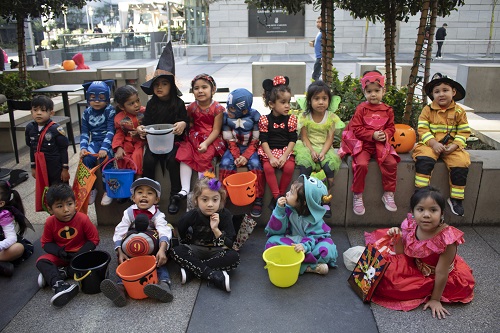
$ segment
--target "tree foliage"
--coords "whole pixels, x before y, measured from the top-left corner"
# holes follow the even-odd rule
[[[8,21],[16,21],[17,29],[17,38],[19,62],[19,77],[21,86],[25,88],[27,75],[26,68],[26,58],[25,35],[25,31],[24,26],[25,20],[29,18],[33,19],[43,17],[41,16],[49,17],[53,16],[56,17],[60,16],[67,7],[70,6],[81,8],[86,4],[86,0],[0,0],[0,16]]]

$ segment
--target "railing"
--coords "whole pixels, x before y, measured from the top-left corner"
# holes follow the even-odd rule
[[[500,45],[500,40],[468,40],[456,39],[458,40],[445,39],[443,44],[442,51],[443,56],[446,57],[446,53],[451,54],[464,54],[466,57],[468,59],[480,57],[484,57],[489,59],[494,60],[500,56],[496,54],[496,49],[497,45]],[[435,54],[437,50],[437,42],[442,40],[434,40],[432,51]]]
[[[151,34],[148,32],[125,32],[123,33],[106,33],[84,34],[65,34],[59,35],[63,40],[63,47],[65,52],[86,51],[84,50],[91,51],[121,51],[129,49],[135,50],[138,49],[150,49],[151,39]]]
[[[243,63],[259,61],[270,61],[272,56],[278,56],[286,61],[290,61],[289,50],[289,45],[287,42],[265,43],[216,44],[208,45],[186,45],[183,41],[173,43],[174,54],[177,60],[185,60],[187,64],[196,64],[210,62],[233,63]],[[157,55],[159,57],[167,42],[160,42],[155,44]]]

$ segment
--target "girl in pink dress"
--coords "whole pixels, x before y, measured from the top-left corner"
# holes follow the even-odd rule
[[[187,108],[188,115],[190,119],[190,125],[188,134],[185,141],[181,142],[176,155],[176,159],[180,162],[180,176],[182,189],[180,193],[186,196],[190,191],[190,183],[193,169],[202,175],[205,171],[213,169],[212,158],[223,155],[226,149],[225,143],[221,135],[223,115],[225,108],[215,101],[212,98],[216,91],[216,85],[214,80],[209,74],[199,74],[192,80],[191,85],[192,91],[195,97],[195,102],[191,103]]]
[[[377,230],[371,233],[365,233],[366,243],[375,243],[377,239],[388,235],[393,237],[395,251],[396,255],[387,255],[387,259],[390,263],[372,298],[373,302],[390,309],[408,311],[416,308],[425,302],[424,309],[431,308],[433,317],[444,318],[450,314],[443,306],[441,302],[449,303],[454,302],[469,303],[474,297],[473,291],[475,283],[471,268],[467,264],[457,253],[457,246],[464,243],[463,232],[445,223],[444,216],[445,200],[437,190],[431,187],[425,187],[417,190],[410,200],[411,214],[403,221],[401,228],[395,227],[388,229]]]

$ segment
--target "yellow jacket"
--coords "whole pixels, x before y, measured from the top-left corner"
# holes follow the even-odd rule
[[[463,148],[466,146],[466,139],[470,136],[471,132],[465,111],[453,101],[446,110],[442,110],[441,107],[434,102],[424,107],[419,117],[418,124],[418,131],[421,143],[428,145],[429,140],[433,139],[433,138],[439,141],[445,137],[448,132],[454,139],[452,142]],[[443,144],[449,143],[449,141]]]

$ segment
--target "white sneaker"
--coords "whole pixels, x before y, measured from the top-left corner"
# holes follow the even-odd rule
[[[93,191],[92,189],[89,195],[89,203],[87,204],[91,205],[94,204],[96,197],[98,192],[97,189],[93,189]]]
[[[101,203],[102,206],[106,206],[112,203],[113,199],[108,196],[106,192],[105,192],[102,198]]]
[[[38,282],[37,280],[39,288],[44,288],[46,285],[45,280],[42,274],[43,273],[39,273],[38,278]]]

